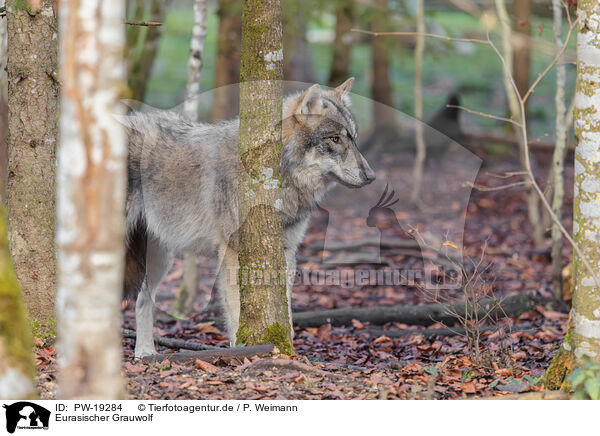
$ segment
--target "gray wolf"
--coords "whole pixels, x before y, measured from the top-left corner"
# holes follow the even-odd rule
[[[216,285],[223,306],[227,332],[231,343],[235,344],[240,308],[237,275],[226,272],[237,271],[238,263],[236,232],[238,228],[238,138],[239,118],[210,125],[193,122],[173,112],[153,111],[145,113],[134,113],[124,119],[128,129],[128,186],[126,210],[127,238],[126,262],[124,286],[126,295],[137,295],[136,308],[137,333],[135,351],[136,358],[155,353],[152,331],[155,293],[173,261],[175,252],[186,249],[217,256],[220,267]],[[361,187],[375,180],[375,174],[357,147],[358,127],[350,108],[350,89],[355,79],[351,78],[335,89],[325,89],[316,84],[301,93],[284,97],[282,120],[281,202],[278,209],[282,215],[284,246],[287,268],[287,294],[291,319],[291,291],[296,269],[296,251],[305,234],[312,211],[333,184],[339,183],[352,188]]]

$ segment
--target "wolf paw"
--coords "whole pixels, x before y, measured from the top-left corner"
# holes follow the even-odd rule
[[[140,359],[144,357],[149,356],[156,354],[156,350],[153,344],[150,346],[142,346],[138,347],[136,346],[134,354],[135,358],[136,359]]]

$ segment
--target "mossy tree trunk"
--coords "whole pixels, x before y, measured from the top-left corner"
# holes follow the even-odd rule
[[[544,382],[548,388],[558,388],[564,381],[564,377],[575,367],[587,358],[600,363],[600,290],[596,285],[600,272],[600,89],[600,19],[600,0],[579,0],[578,5],[579,29],[577,43],[577,70],[575,130],[577,145],[575,152],[575,170],[573,224],[574,239],[594,271],[589,271],[579,256],[574,255],[573,268],[573,284],[574,288],[572,312],[567,336],[545,375]]]
[[[354,10],[355,6],[353,0],[337,0],[335,3],[335,14],[336,18],[335,37],[333,45],[333,56],[329,78],[329,86],[335,87],[344,82],[349,77],[351,45],[352,36],[351,31],[354,19]]]
[[[8,38],[8,153],[8,178],[7,185],[8,223],[10,247],[15,269],[23,294],[29,317],[38,335],[52,334],[55,293],[55,246],[54,242],[55,214],[55,151],[57,138],[58,88],[56,72],[57,64],[57,44],[56,19],[53,0],[46,0],[30,5],[28,0],[17,1],[9,0],[7,4]]]
[[[35,374],[35,367],[33,362],[32,349],[33,345],[29,326],[27,320],[20,290],[9,253],[6,228],[6,211],[4,205],[0,202],[0,362],[0,399],[19,399],[32,398],[36,396],[33,379]]]
[[[282,222],[276,206],[279,200],[281,183],[280,170],[282,141],[281,136],[281,125],[283,90],[283,59],[281,9],[280,0],[243,0],[240,88],[240,119],[239,142],[240,169],[239,204],[239,264],[240,322],[237,334],[237,343],[251,345],[266,343],[273,343],[286,353],[293,353],[292,338],[286,291],[286,265],[283,248]],[[250,277],[261,277],[251,281]]]
[[[211,119],[216,122],[236,116],[239,108],[239,95],[237,87],[232,85],[238,84],[240,79],[240,55],[241,33],[241,14],[240,3],[236,0],[219,0],[218,14],[219,18],[219,26],[217,38],[217,51],[215,67],[215,80],[213,105],[211,111]]]
[[[110,399],[123,399],[124,391],[121,373],[120,306],[122,295],[124,252],[124,218],[126,183],[126,144],[124,130],[115,117],[120,111],[119,101],[124,85],[125,4],[120,0],[81,2],[77,0],[62,0],[60,14],[61,73],[62,95],[61,142],[59,152],[57,210],[58,294],[57,300],[59,361],[60,367],[59,387],[61,398]]]

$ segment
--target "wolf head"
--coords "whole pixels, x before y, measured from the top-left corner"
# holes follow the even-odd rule
[[[350,110],[351,103],[349,93],[355,78],[351,78],[335,89],[323,89],[317,83],[298,95],[290,97],[284,102],[283,139],[283,153],[282,160],[283,174],[290,178],[289,182],[304,189],[311,187],[315,189],[323,188],[335,181],[349,187],[358,188],[375,181],[375,173],[357,148],[358,130],[356,121]]]

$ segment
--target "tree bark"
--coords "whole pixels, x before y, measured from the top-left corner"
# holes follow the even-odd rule
[[[239,185],[239,268],[238,277],[240,300],[240,320],[236,343],[252,345],[272,343],[285,353],[293,353],[291,328],[286,290],[286,264],[283,250],[282,225],[281,217],[275,208],[280,198],[280,169],[282,142],[281,125],[283,94],[283,59],[281,9],[280,0],[243,0],[240,88],[240,118],[239,141],[240,170]],[[260,282],[247,279],[259,272],[263,278]]]
[[[127,75],[128,87],[131,99],[140,102],[144,101],[147,89],[147,84],[158,49],[164,26],[128,26],[127,31],[127,45],[128,59]],[[168,6],[169,0],[152,0],[150,8],[150,20],[164,23]],[[135,18],[141,20],[144,18],[144,8],[145,0],[136,0]]]
[[[207,30],[206,25],[207,7],[206,0],[194,0],[194,23],[190,46],[190,53],[188,65],[188,74],[186,92],[186,99],[184,103],[184,111],[186,116],[193,121],[197,121],[198,113],[200,86],[200,74],[203,64],[204,44]],[[176,312],[183,315],[187,315],[193,308],[193,304],[197,296],[198,288],[198,262],[196,254],[192,251],[185,251],[183,263],[184,267],[183,285],[178,292],[177,305],[175,308]]]
[[[593,0],[578,3],[577,74],[575,102],[575,135],[577,142],[575,153],[573,221],[574,240],[593,271],[589,271],[581,257],[573,253],[573,293],[571,317],[563,343],[544,375],[544,384],[551,389],[560,387],[570,372],[588,358],[597,363],[600,362],[600,291],[595,284],[600,274],[600,205],[598,201],[600,194],[600,167],[597,160],[600,154],[600,43],[598,39],[599,31],[597,24],[600,20],[600,1]]]
[[[237,86],[232,86],[239,83],[240,77],[241,14],[239,2],[232,0],[219,0],[219,26],[217,38],[217,51],[215,67],[215,84],[213,104],[211,111],[211,118],[213,122],[232,118],[238,114],[239,104],[239,95]]]
[[[119,0],[90,1],[83,3],[77,0],[62,0],[60,14],[61,72],[62,94],[61,143],[59,151],[57,210],[58,296],[57,301],[60,396],[66,399],[123,399],[125,395],[121,375],[120,306],[122,295],[124,252],[124,215],[126,184],[126,145],[124,131],[114,115],[122,113],[119,103],[120,94],[124,84],[124,37],[125,3]]]
[[[54,242],[55,194],[55,152],[57,133],[58,101],[58,88],[56,76],[57,48],[56,18],[51,0],[43,0],[36,11],[32,11],[28,1],[8,2],[7,9],[8,35],[8,102],[9,106],[8,147],[8,175],[7,192],[9,240],[14,265],[31,322],[37,335],[52,334],[53,326],[55,291],[55,246]]]
[[[596,277],[600,276],[600,205],[598,201],[600,194],[600,167],[597,162],[600,151],[600,122],[600,43],[598,39],[599,31],[597,24],[600,19],[600,1],[579,2],[578,14],[580,18],[577,45],[577,74],[575,134],[578,141],[575,152],[574,220],[574,239],[589,262],[596,269],[592,272]],[[586,355],[596,362],[600,362],[600,289],[596,288],[592,275],[584,266],[581,259],[574,254],[574,270],[573,279],[574,289],[572,314],[573,324],[573,350],[576,358],[580,361]]]
[[[6,226],[6,211],[4,205],[0,202],[0,360],[2,364],[0,368],[0,400],[33,398],[37,396],[34,384],[35,368],[31,351],[33,345],[29,326],[27,320],[20,290],[9,253]]]
[[[342,83],[349,77],[350,65],[351,43],[352,36],[351,31],[354,19],[354,10],[355,6],[353,0],[338,0],[335,5],[336,22],[335,33],[335,37],[333,45],[333,56],[329,78],[329,87],[335,87]]]
[[[8,124],[8,83],[6,70],[7,62],[7,44],[8,40],[6,19],[2,19],[0,23],[0,110],[0,197],[4,202],[6,197],[7,176],[8,156],[7,144]],[[5,5],[5,1],[1,1],[0,4]]]

